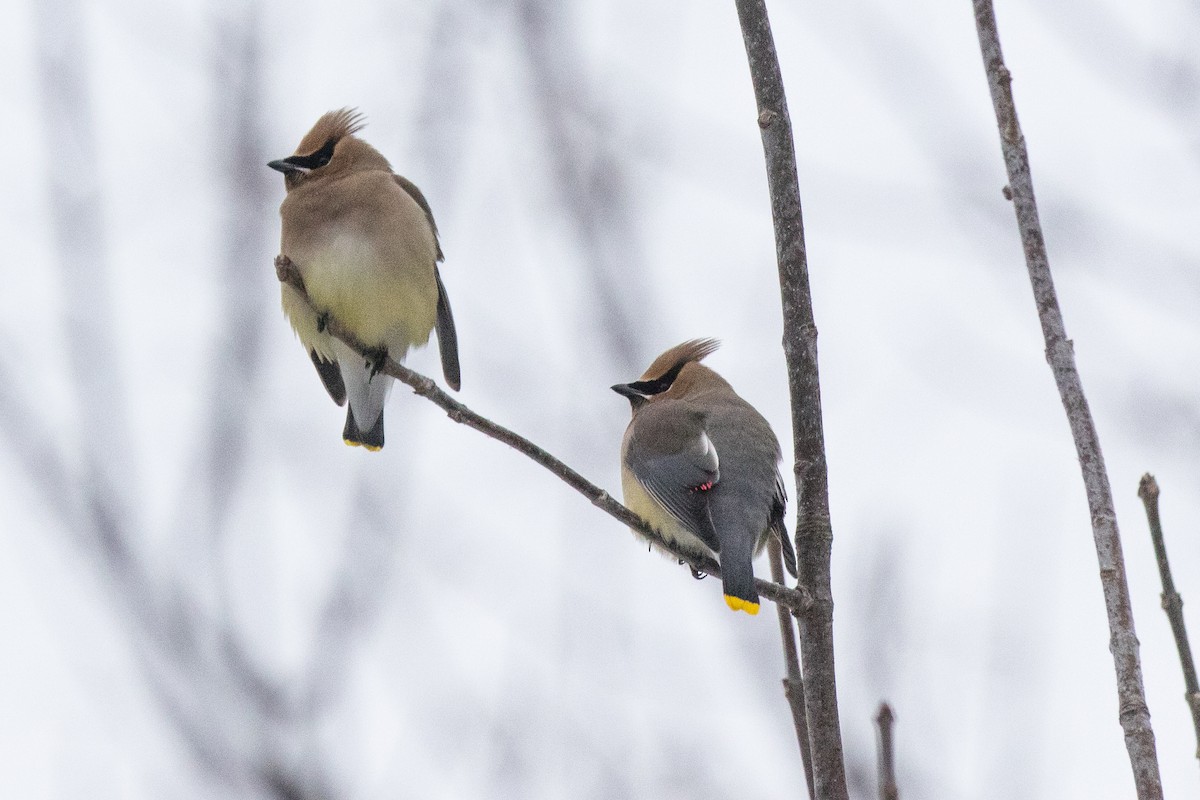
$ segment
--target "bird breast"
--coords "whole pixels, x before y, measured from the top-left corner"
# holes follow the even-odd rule
[[[369,346],[386,346],[399,358],[410,346],[426,344],[436,319],[437,289],[434,274],[436,244],[422,209],[387,176],[369,192],[325,193],[327,201],[324,215],[308,201],[320,198],[296,198],[298,208],[289,209],[285,200],[283,242],[284,252],[297,264],[312,303],[317,309],[331,314]]]

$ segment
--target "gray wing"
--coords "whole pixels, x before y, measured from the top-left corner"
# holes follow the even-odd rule
[[[436,326],[439,350],[444,376],[449,386],[456,391],[460,390],[461,380],[456,329],[447,293],[436,266],[435,267],[435,276],[438,292]]]
[[[335,362],[324,361],[315,350],[311,350],[310,357],[318,374],[331,397],[339,407],[344,405],[347,397],[346,389],[339,365]]]
[[[417,186],[407,179],[397,174],[393,174],[394,181],[408,194],[413,198],[425,213],[427,220],[434,235],[436,252],[436,262],[444,261],[444,256],[440,244],[440,239],[437,226],[432,214],[431,208],[426,198]]]
[[[634,476],[650,495],[658,503],[673,517],[715,551],[720,549],[709,511],[709,492],[713,491],[720,480],[718,455],[707,435],[700,429],[699,435],[691,440],[682,450],[673,453],[647,452],[645,448],[631,448],[626,461]]]
[[[436,267],[436,263],[444,261],[444,254],[440,245],[440,238],[430,205],[418,187],[406,178],[397,174],[393,174],[394,181],[417,203],[424,213],[435,239],[435,277],[438,291],[436,327],[440,354],[444,376],[449,386],[457,392],[461,387],[461,379],[456,330],[447,292]]]
[[[785,520],[787,497],[787,489],[781,475],[777,469],[775,477],[775,492],[772,498],[772,505],[769,520],[769,529],[779,540],[781,544],[783,561],[788,572],[793,578],[797,578],[797,560],[793,545],[786,529]]]

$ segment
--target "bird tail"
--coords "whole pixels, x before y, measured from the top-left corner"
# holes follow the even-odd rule
[[[379,451],[384,445],[384,430],[383,409],[394,380],[391,376],[381,373],[373,374],[373,367],[364,357],[344,345],[339,340],[337,349],[338,361],[349,401],[343,439],[348,445],[365,447],[372,451]]]
[[[364,432],[360,430],[355,420],[353,409],[348,407],[346,421],[342,435],[345,443],[351,446],[362,446],[373,452],[380,450],[384,444],[384,417],[381,408],[376,422],[368,431]]]
[[[759,610],[759,597],[754,587],[753,569],[749,551],[743,554],[735,554],[731,552],[723,552],[720,561],[724,598],[728,606],[735,611],[742,611],[755,616]]]
[[[759,612],[759,597],[754,585],[753,559],[758,546],[759,533],[766,527],[766,517],[758,518],[752,509],[760,504],[756,502],[746,503],[738,498],[752,497],[752,487],[737,484],[736,478],[729,478],[720,484],[710,502],[709,509],[719,545],[718,551],[725,602],[733,610],[755,615]]]

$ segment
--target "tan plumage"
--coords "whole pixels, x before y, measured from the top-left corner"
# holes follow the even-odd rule
[[[783,522],[787,494],[777,468],[782,453],[767,421],[717,373],[698,362],[719,347],[715,339],[696,339],[681,344],[658,356],[638,381],[611,387],[631,401],[632,418],[621,444],[622,484],[626,505],[669,539],[692,549],[707,550],[719,555],[725,598],[731,608],[757,614],[758,596],[753,585],[752,559],[772,534],[781,540],[788,569],[795,575],[795,558]]]
[[[425,345],[436,325],[446,382],[459,389],[457,345],[452,313],[436,266],[442,257],[436,227],[427,202],[415,185],[395,173],[384,156],[355,134],[364,126],[363,117],[354,110],[344,109],[324,114],[302,140],[294,155],[269,164],[284,173],[287,194],[281,206],[282,231],[281,252],[299,268],[311,305],[291,286],[282,286],[282,307],[330,392],[340,406],[348,394],[350,401],[344,439],[376,450],[383,445],[382,407],[392,380],[324,331],[320,314],[331,314],[381,357],[386,354],[400,361],[411,347]]]

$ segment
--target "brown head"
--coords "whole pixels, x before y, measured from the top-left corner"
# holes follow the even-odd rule
[[[387,160],[369,144],[354,135],[365,126],[365,118],[354,109],[344,108],[323,115],[303,138],[293,155],[286,158],[270,162],[268,166],[285,174],[285,186],[289,191],[307,181],[330,177],[362,169],[391,169]]]
[[[634,410],[657,398],[681,398],[704,388],[728,387],[727,383],[716,373],[699,362],[720,347],[719,340],[708,338],[686,341],[664,352],[653,361],[638,381],[612,386],[613,390],[629,399]]]

